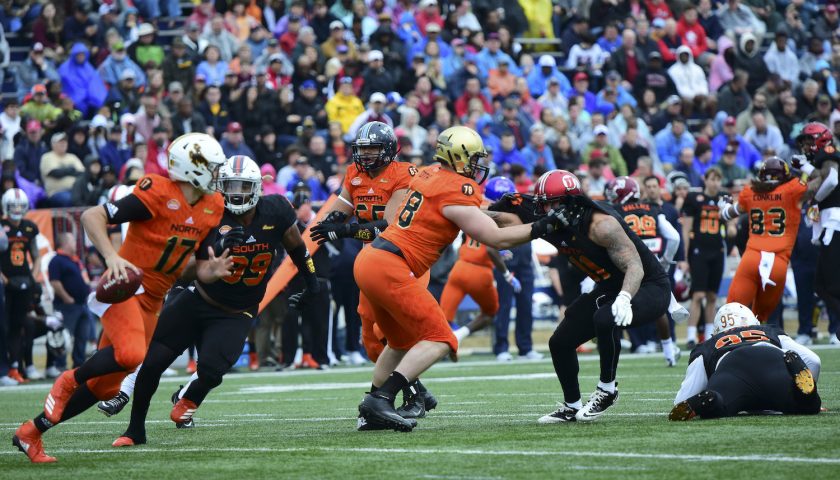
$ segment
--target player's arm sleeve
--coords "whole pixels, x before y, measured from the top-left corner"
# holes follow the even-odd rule
[[[703,391],[706,387],[708,383],[708,379],[706,373],[702,355],[691,362],[687,369],[685,378],[684,379],[674,401],[675,405]]]
[[[214,227],[204,238],[201,242],[195,253],[196,260],[200,261],[209,260],[209,255],[208,248],[211,248],[214,244],[217,238],[218,234],[218,229]]]
[[[358,240],[367,241],[371,241],[382,233],[388,225],[387,220],[382,219],[364,223],[353,223],[347,225],[350,233],[350,237]]]
[[[829,170],[829,172],[823,180],[815,195],[816,202],[820,202],[826,199],[838,185],[838,169],[833,165]]]
[[[508,226],[534,222],[537,218],[533,208],[533,202],[524,195],[512,194],[507,194],[483,211],[495,221],[499,227],[504,227]]]
[[[659,228],[659,234],[662,236],[666,243],[663,252],[663,256],[668,262],[672,262],[678,250],[680,242],[680,235],[664,214],[660,213],[657,217],[657,225]]]
[[[8,237],[5,231],[5,229],[1,228],[0,229],[0,252],[4,252],[7,250],[9,246]]]
[[[786,351],[795,351],[802,359],[811,371],[815,381],[818,380],[821,366],[821,361],[818,355],[807,347],[797,343],[797,342],[787,335],[779,335],[779,339],[781,344],[781,348]]]
[[[119,224],[132,221],[144,221],[153,218],[153,214],[144,202],[134,194],[130,194],[113,203],[109,202],[104,205],[108,224]]]

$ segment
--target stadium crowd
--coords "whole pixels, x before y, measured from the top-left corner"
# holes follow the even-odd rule
[[[316,210],[340,188],[349,159],[349,146],[362,124],[376,120],[394,126],[402,160],[422,165],[431,161],[438,132],[454,125],[468,125],[482,135],[493,174],[511,177],[520,192],[531,192],[534,180],[547,170],[561,168],[577,173],[590,197],[602,199],[607,181],[623,174],[638,178],[647,201],[671,203],[678,212],[689,189],[699,189],[712,166],[721,171],[723,188],[734,193],[742,188],[765,157],[795,154],[795,138],[807,122],[821,122],[839,136],[840,15],[836,1],[770,0],[229,0],[181,2],[177,0],[5,0],[0,3],[0,81],[4,91],[0,119],[1,193],[16,187],[27,193],[31,208],[85,207],[104,203],[113,186],[131,185],[146,172],[167,176],[167,149],[172,139],[189,132],[206,132],[220,140],[226,156],[246,155],[256,160],[265,176],[264,193],[286,194],[296,208],[302,228],[313,220]],[[275,301],[251,341],[252,365],[292,364],[299,328],[303,329],[303,367],[328,366],[329,311],[298,323],[284,306],[294,284]],[[351,265],[362,244],[345,239],[315,255],[316,266],[347,322],[346,340],[332,342],[334,353],[362,363]],[[525,284],[523,296],[502,291],[494,351],[500,360],[511,360],[506,339],[514,299],[516,303],[516,341],[520,356],[538,358],[531,345],[533,270],[531,246],[516,248],[507,266]],[[0,376],[5,384],[41,376],[32,363],[33,320],[12,319],[7,307],[0,345]],[[61,274],[97,277],[103,267],[94,253],[75,252],[66,238],[58,242]],[[580,282],[563,259],[550,262],[556,302],[574,300]],[[812,336],[813,281],[797,281],[801,335]],[[813,271],[817,259],[806,228],[792,261],[795,272]],[[431,288],[439,297],[455,252],[432,271]],[[94,340],[92,317],[75,328],[77,349]],[[84,308],[81,292],[54,296],[56,308],[66,303]],[[5,351],[7,339],[24,337],[15,359]],[[5,281],[5,296],[20,295],[20,286]],[[648,345],[645,335],[632,341],[634,350]],[[65,365],[58,360],[48,365],[53,375]],[[829,331],[834,334],[840,319],[833,319]]]

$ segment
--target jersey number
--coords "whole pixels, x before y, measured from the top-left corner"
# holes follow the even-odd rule
[[[762,330],[745,330],[735,334],[731,334],[720,338],[715,345],[715,349],[720,349],[732,345],[736,345],[745,342],[750,342],[769,341],[769,339]]]
[[[10,259],[12,266],[18,267],[23,266],[26,260],[26,254],[24,250],[24,243],[16,242],[11,245],[10,251]]]
[[[375,221],[379,220],[383,218],[386,207],[385,205],[371,205],[371,220]],[[357,218],[361,218],[361,213],[368,211],[368,206],[364,204],[357,204],[355,211],[355,215]]]
[[[657,233],[656,220],[649,215],[640,216],[635,214],[631,214],[624,217],[625,221],[633,232],[640,237],[655,237]]]
[[[720,235],[720,231],[719,212],[716,210],[702,210],[699,229],[701,234]]]
[[[776,207],[768,209],[766,214],[770,221],[773,227],[772,229],[766,229],[765,222],[765,212],[760,209],[750,209],[750,229],[752,234],[759,235],[766,233],[772,236],[780,236],[784,235],[786,228],[785,222],[786,220],[786,212],[783,208]]]
[[[261,282],[272,262],[273,257],[271,253],[262,253],[257,255],[249,262],[248,258],[243,256],[234,256],[230,258],[234,263],[234,269],[231,275],[222,278],[222,280],[229,284],[233,284],[237,283],[241,280],[246,286],[256,286]],[[243,278],[246,268],[250,271],[252,275]]]
[[[599,282],[610,278],[611,274],[584,255],[568,256],[569,261],[581,271],[593,280]]]
[[[423,200],[423,195],[417,191],[413,191],[409,196],[404,207],[398,216],[398,225],[402,228],[408,228],[412,222],[416,213],[422,204]]]
[[[481,248],[481,243],[478,241],[470,237],[467,237],[468,241],[467,245],[469,249],[470,248],[474,248],[477,249]]]
[[[196,246],[197,240],[181,238],[176,236],[172,236],[167,239],[166,243],[166,247],[155,266],[154,270],[167,274],[171,274],[178,270],[184,261]],[[182,250],[173,265],[166,269],[166,267],[175,249],[180,246]]]

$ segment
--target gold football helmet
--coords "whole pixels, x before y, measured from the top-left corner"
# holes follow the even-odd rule
[[[489,169],[485,166],[480,164],[481,159],[488,156],[481,138],[477,132],[467,127],[461,126],[456,126],[447,129],[440,133],[437,140],[435,159],[450,167],[458,174],[474,180],[480,184],[486,179]],[[478,173],[482,173],[481,179],[477,178]]]

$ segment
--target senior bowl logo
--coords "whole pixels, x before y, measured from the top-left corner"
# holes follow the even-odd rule
[[[219,233],[222,235],[224,235],[229,232],[232,228],[232,227],[228,225],[224,225],[219,228]]]
[[[180,204],[178,200],[174,199],[170,199],[167,203],[167,207],[171,210],[177,210],[180,208]]]
[[[362,183],[362,179],[359,177],[355,177],[350,181],[351,185],[356,186],[360,185]]]

